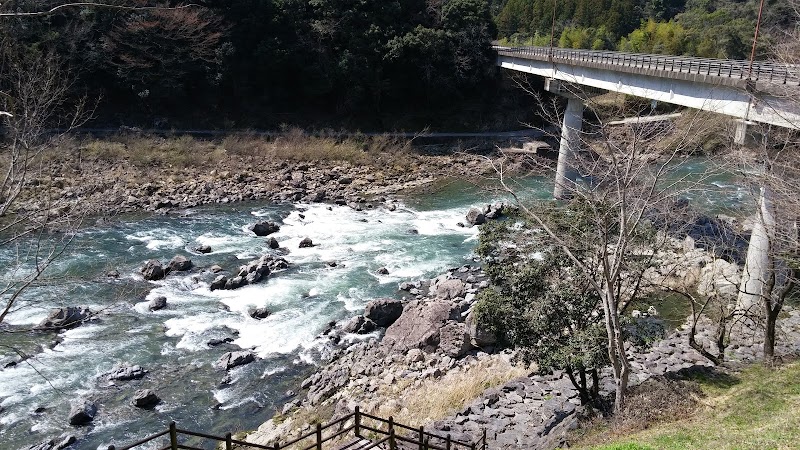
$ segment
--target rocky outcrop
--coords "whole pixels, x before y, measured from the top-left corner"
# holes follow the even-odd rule
[[[168,265],[169,271],[186,271],[192,268],[193,264],[191,260],[182,255],[175,255],[170,261]]]
[[[68,307],[64,308],[59,308],[51,310],[47,317],[41,321],[36,328],[40,330],[53,330],[55,331],[77,327],[92,316],[91,312],[88,308],[82,307]]]
[[[299,244],[299,248],[309,248],[314,246],[313,241],[308,237],[306,237],[301,240]]]
[[[270,237],[267,241],[267,246],[271,249],[275,250],[279,249],[279,242],[274,237]]]
[[[263,237],[277,232],[281,229],[275,222],[267,221],[252,223],[247,226],[247,229],[252,232],[257,236]]]
[[[403,305],[400,300],[387,298],[369,301],[365,307],[364,317],[369,320],[370,320],[380,327],[387,327],[393,324],[401,315],[403,311]]]
[[[81,401],[72,405],[68,417],[69,424],[75,426],[81,426],[92,422],[97,414],[97,407],[92,401]]]
[[[382,344],[398,352],[403,352],[415,348],[419,348],[430,352],[435,351],[440,342],[440,331],[448,321],[458,316],[457,308],[449,301],[427,301],[413,300],[406,305],[401,316],[387,329]]]
[[[161,402],[161,399],[152,391],[148,389],[144,389],[136,392],[131,402],[134,407],[145,409],[151,409]]]
[[[167,298],[163,296],[159,296],[152,299],[148,304],[148,309],[151,311],[155,311],[160,310],[166,308],[167,304]]]
[[[141,379],[149,372],[138,365],[122,365],[114,368],[111,371],[106,373],[105,376],[108,380],[117,381],[127,381]]]
[[[235,367],[248,364],[255,361],[255,356],[252,352],[246,351],[237,351],[233,352],[228,352],[221,356],[213,365],[216,369],[229,370]]]

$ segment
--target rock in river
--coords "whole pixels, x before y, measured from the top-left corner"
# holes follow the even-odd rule
[[[476,208],[471,208],[468,212],[466,216],[466,220],[472,225],[480,225],[486,222],[486,218],[484,214],[480,210]]]
[[[137,365],[130,366],[128,365],[122,365],[116,367],[106,374],[106,376],[109,380],[126,381],[139,379],[143,378],[148,371]]]
[[[67,329],[75,327],[79,325],[90,317],[91,313],[88,308],[82,307],[68,307],[64,308],[59,308],[51,310],[47,317],[37,326],[37,329],[56,330]]]
[[[266,307],[262,307],[258,308],[252,308],[248,309],[248,315],[253,318],[259,320],[263,319],[268,317],[271,313]]]
[[[164,278],[166,274],[162,265],[160,261],[156,260],[148,260],[145,264],[140,270],[145,280],[159,280]]]
[[[167,298],[163,296],[158,296],[151,300],[148,305],[148,309],[151,311],[155,311],[163,309],[167,306]]]
[[[69,424],[75,426],[79,426],[87,424],[93,421],[97,412],[97,408],[95,404],[88,401],[83,401],[72,405],[68,418]]]
[[[182,255],[176,255],[170,260],[169,265],[169,271],[185,271],[190,269],[194,266],[191,260]]]
[[[234,352],[228,352],[223,355],[212,365],[216,368],[226,370],[242,365],[249,364],[255,360],[255,356],[253,353],[246,351],[238,351]]]
[[[279,231],[280,227],[273,222],[267,221],[252,223],[247,226],[247,229],[253,232],[257,236],[266,236],[273,233]]]
[[[132,403],[135,407],[146,409],[150,409],[156,406],[161,400],[154,392],[148,389],[140,390],[135,393]]]

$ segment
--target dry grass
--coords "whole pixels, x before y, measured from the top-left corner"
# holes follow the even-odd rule
[[[470,366],[465,370],[453,370],[438,379],[428,378],[418,385],[400,382],[388,387],[386,391],[379,394],[388,400],[380,405],[374,413],[382,417],[392,416],[396,422],[415,427],[421,426],[435,420],[439,420],[452,415],[478,397],[488,388],[500,385],[514,378],[527,375],[529,370],[519,366],[515,366],[502,357],[493,357]]]
[[[272,161],[315,162],[345,162],[357,165],[369,165],[380,166],[390,159],[397,165],[410,166],[410,141],[385,135],[371,136],[359,135],[343,137],[332,134],[311,136],[299,129],[289,129],[283,135],[273,138],[244,133],[228,135],[219,141],[199,139],[187,135],[170,137],[122,134],[103,139],[93,139],[83,142],[73,140],[65,141],[56,151],[64,156],[73,154],[83,161],[101,161],[110,163],[127,162],[136,167],[172,167],[179,168],[215,166],[226,159],[234,157]]]

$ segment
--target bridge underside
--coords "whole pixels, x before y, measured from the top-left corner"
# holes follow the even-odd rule
[[[694,80],[678,79],[664,75],[658,75],[617,71],[606,68],[589,67],[502,55],[498,56],[498,65],[503,68],[576,84],[593,88],[620,93],[717,113],[741,119],[788,128],[800,129],[800,109],[797,104],[780,96],[780,87],[776,89],[777,94],[756,90],[751,94],[744,86],[744,80],[738,85],[734,83],[723,83],[716,77],[698,77]]]

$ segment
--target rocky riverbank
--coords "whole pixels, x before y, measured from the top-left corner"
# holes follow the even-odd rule
[[[568,444],[569,432],[578,427],[584,412],[577,392],[566,375],[559,372],[540,376],[531,368],[514,366],[508,352],[495,352],[493,338],[475,325],[471,313],[477,292],[488,286],[486,276],[477,264],[452,269],[445,275],[420,283],[403,283],[399,287],[417,294],[400,302],[402,310],[381,335],[372,334],[367,338],[339,351],[329,363],[301,383],[298,396],[285,404],[277,414],[247,438],[254,443],[270,444],[310,430],[312,423],[323,422],[350,414],[357,405],[361,411],[385,417],[392,416],[395,421],[467,442],[477,440],[485,430],[491,449],[551,449]],[[735,327],[732,332],[724,366],[716,367],[688,345],[689,324],[685,324],[644,348],[627,346],[632,369],[631,387],[646,383],[662,384],[686,371],[726,371],[758,359],[762,344],[761,333],[745,327]],[[674,239],[658,258],[664,265],[663,272],[677,278],[690,279],[701,289],[727,289],[738,269],[735,264],[721,260],[695,245],[692,237],[682,240]],[[779,324],[777,355],[800,355],[800,310],[789,310]],[[358,332],[374,307],[368,306],[364,316],[326,331],[332,340],[352,338],[348,332]],[[713,353],[717,352],[713,341],[714,325],[706,318],[697,324],[697,342]],[[609,369],[601,373],[600,390],[605,397],[613,395],[614,383]]]
[[[323,202],[367,208],[389,196],[421,187],[447,177],[465,177],[477,179],[492,169],[485,160],[461,153],[423,154],[408,148],[381,150],[359,156],[351,161],[335,159],[336,155],[320,154],[317,161],[307,155],[302,158],[283,158],[226,151],[222,146],[198,143],[196,162],[174,165],[159,161],[142,161],[149,153],[143,156],[123,151],[113,157],[95,157],[79,151],[66,149],[48,157],[42,170],[28,177],[20,199],[16,206],[16,212],[48,211],[51,216],[109,216],[140,211],[168,213],[204,205],[254,201],[293,202]],[[215,157],[201,158],[203,152],[214,153]]]

